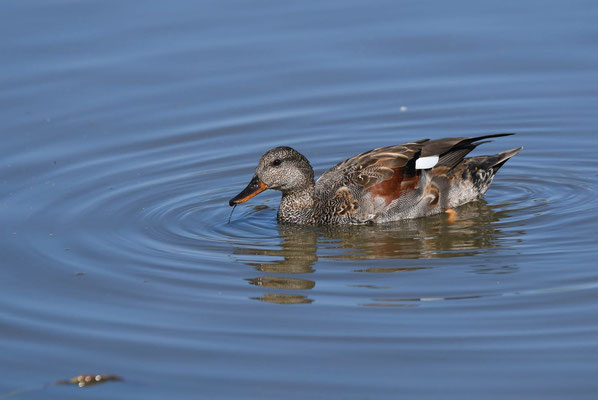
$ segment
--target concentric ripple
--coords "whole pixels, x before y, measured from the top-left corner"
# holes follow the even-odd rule
[[[550,266],[571,251],[590,256],[593,226],[586,218],[598,208],[595,193],[596,175],[582,173],[572,160],[560,160],[565,166],[555,171],[545,168],[545,156],[532,148],[529,155],[525,151],[510,161],[499,173],[486,199],[463,206],[456,224],[448,224],[445,215],[376,226],[354,226],[330,228],[279,227],[275,219],[279,194],[268,193],[239,206],[228,223],[230,210],[226,201],[244,186],[260,153],[215,155],[204,151],[202,141],[187,140],[182,144],[161,147],[141,146],[144,150],[131,153],[113,147],[59,166],[38,178],[44,191],[49,184],[59,189],[37,201],[28,216],[28,222],[43,227],[28,236],[27,246],[41,257],[54,260],[61,268],[110,278],[110,282],[140,279],[157,281],[166,295],[185,285],[226,288],[231,297],[236,297],[240,281],[226,281],[227,269],[236,264],[250,266],[245,280],[258,285],[275,302],[304,302],[305,297],[285,299],[284,289],[305,294],[321,281],[332,287],[318,301],[347,302],[367,304],[362,288],[384,288],[392,294],[394,277],[381,286],[376,273],[424,271],[439,265],[434,259],[444,259],[444,265],[459,265],[464,256],[477,258],[475,272],[500,274],[520,271],[520,262],[498,262],[507,259],[534,259]],[[440,292],[424,296],[417,293],[399,298],[472,298],[523,291],[533,293],[552,288],[524,284],[498,291],[472,287],[457,295],[437,286]],[[12,195],[14,203],[36,195],[29,190]],[[322,143],[316,154],[334,154],[332,143]],[[527,140],[525,135],[511,137],[511,143],[500,145],[500,150]],[[372,146],[364,141],[356,141],[348,147],[362,150]],[[296,274],[309,274],[306,286],[297,285]],[[331,164],[329,155],[324,159],[312,159],[316,166]],[[592,160],[586,160],[584,168],[596,168]],[[562,223],[570,224],[575,229],[563,230]],[[333,267],[340,262],[342,274]],[[184,134],[183,140],[194,135]]]

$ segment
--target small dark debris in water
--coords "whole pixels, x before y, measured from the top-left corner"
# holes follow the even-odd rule
[[[76,276],[82,276],[86,274],[83,272],[78,272],[77,271]]]
[[[264,210],[269,208],[269,206],[265,205],[257,205],[253,206],[253,207],[255,211],[259,211]]]
[[[235,204],[232,209],[230,214],[229,217],[227,224],[230,224],[233,213],[237,205],[238,204]]]
[[[56,381],[56,384],[63,385],[76,385],[79,387],[85,387],[110,381],[122,381],[122,378],[116,375],[104,374],[106,375],[96,374],[94,375],[80,375],[67,380]]]
[[[55,385],[75,385],[79,387],[85,387],[110,381],[122,381],[123,379],[117,375],[105,374],[94,374],[90,375],[80,375],[67,380],[61,380],[46,384],[22,388],[6,393],[0,393],[0,398],[7,398],[16,396],[35,391],[42,390]]]

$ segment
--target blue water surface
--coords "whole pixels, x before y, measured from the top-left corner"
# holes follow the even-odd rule
[[[0,14],[0,248],[0,398],[37,399],[252,399],[412,399],[594,399],[598,390],[598,250],[598,5],[591,1],[420,2],[416,1],[282,1],[144,1],[5,1]],[[236,208],[230,224],[228,200],[246,186],[263,151],[279,145],[293,146],[309,158],[318,175],[341,160],[372,148],[427,138],[480,135],[503,132],[518,133],[480,146],[475,154],[491,154],[523,145],[525,150],[502,167],[485,199],[463,206],[454,225],[442,216],[383,225],[334,228],[284,227],[275,222],[280,194],[269,191]],[[123,379],[85,388],[54,383],[82,374],[114,374]]]

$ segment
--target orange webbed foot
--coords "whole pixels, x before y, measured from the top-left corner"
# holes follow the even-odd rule
[[[457,214],[457,212],[453,209],[448,209],[444,212],[448,214],[448,216],[447,221],[452,224],[456,222]]]

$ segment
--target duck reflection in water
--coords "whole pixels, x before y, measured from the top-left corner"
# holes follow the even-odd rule
[[[355,261],[405,259],[425,259],[472,256],[485,249],[502,246],[500,239],[503,235],[497,223],[509,215],[504,211],[495,211],[483,199],[465,205],[459,208],[458,219],[451,223],[447,215],[441,215],[386,224],[370,225],[318,227],[310,227],[279,224],[279,235],[282,240],[279,249],[267,249],[256,247],[237,247],[233,254],[257,256],[260,262],[245,262],[264,274],[260,276],[246,279],[251,284],[264,288],[268,291],[263,297],[253,297],[253,299],[277,303],[310,303],[314,300],[304,295],[305,291],[316,287],[316,280],[285,276],[286,275],[311,274],[315,272],[314,266],[318,259],[347,260]],[[393,266],[372,268],[365,265],[361,268],[355,268],[353,272],[382,273],[417,270],[431,267],[427,265],[413,265],[397,267],[395,263]],[[487,266],[482,272],[492,272]],[[293,293],[280,293],[286,290]]]

